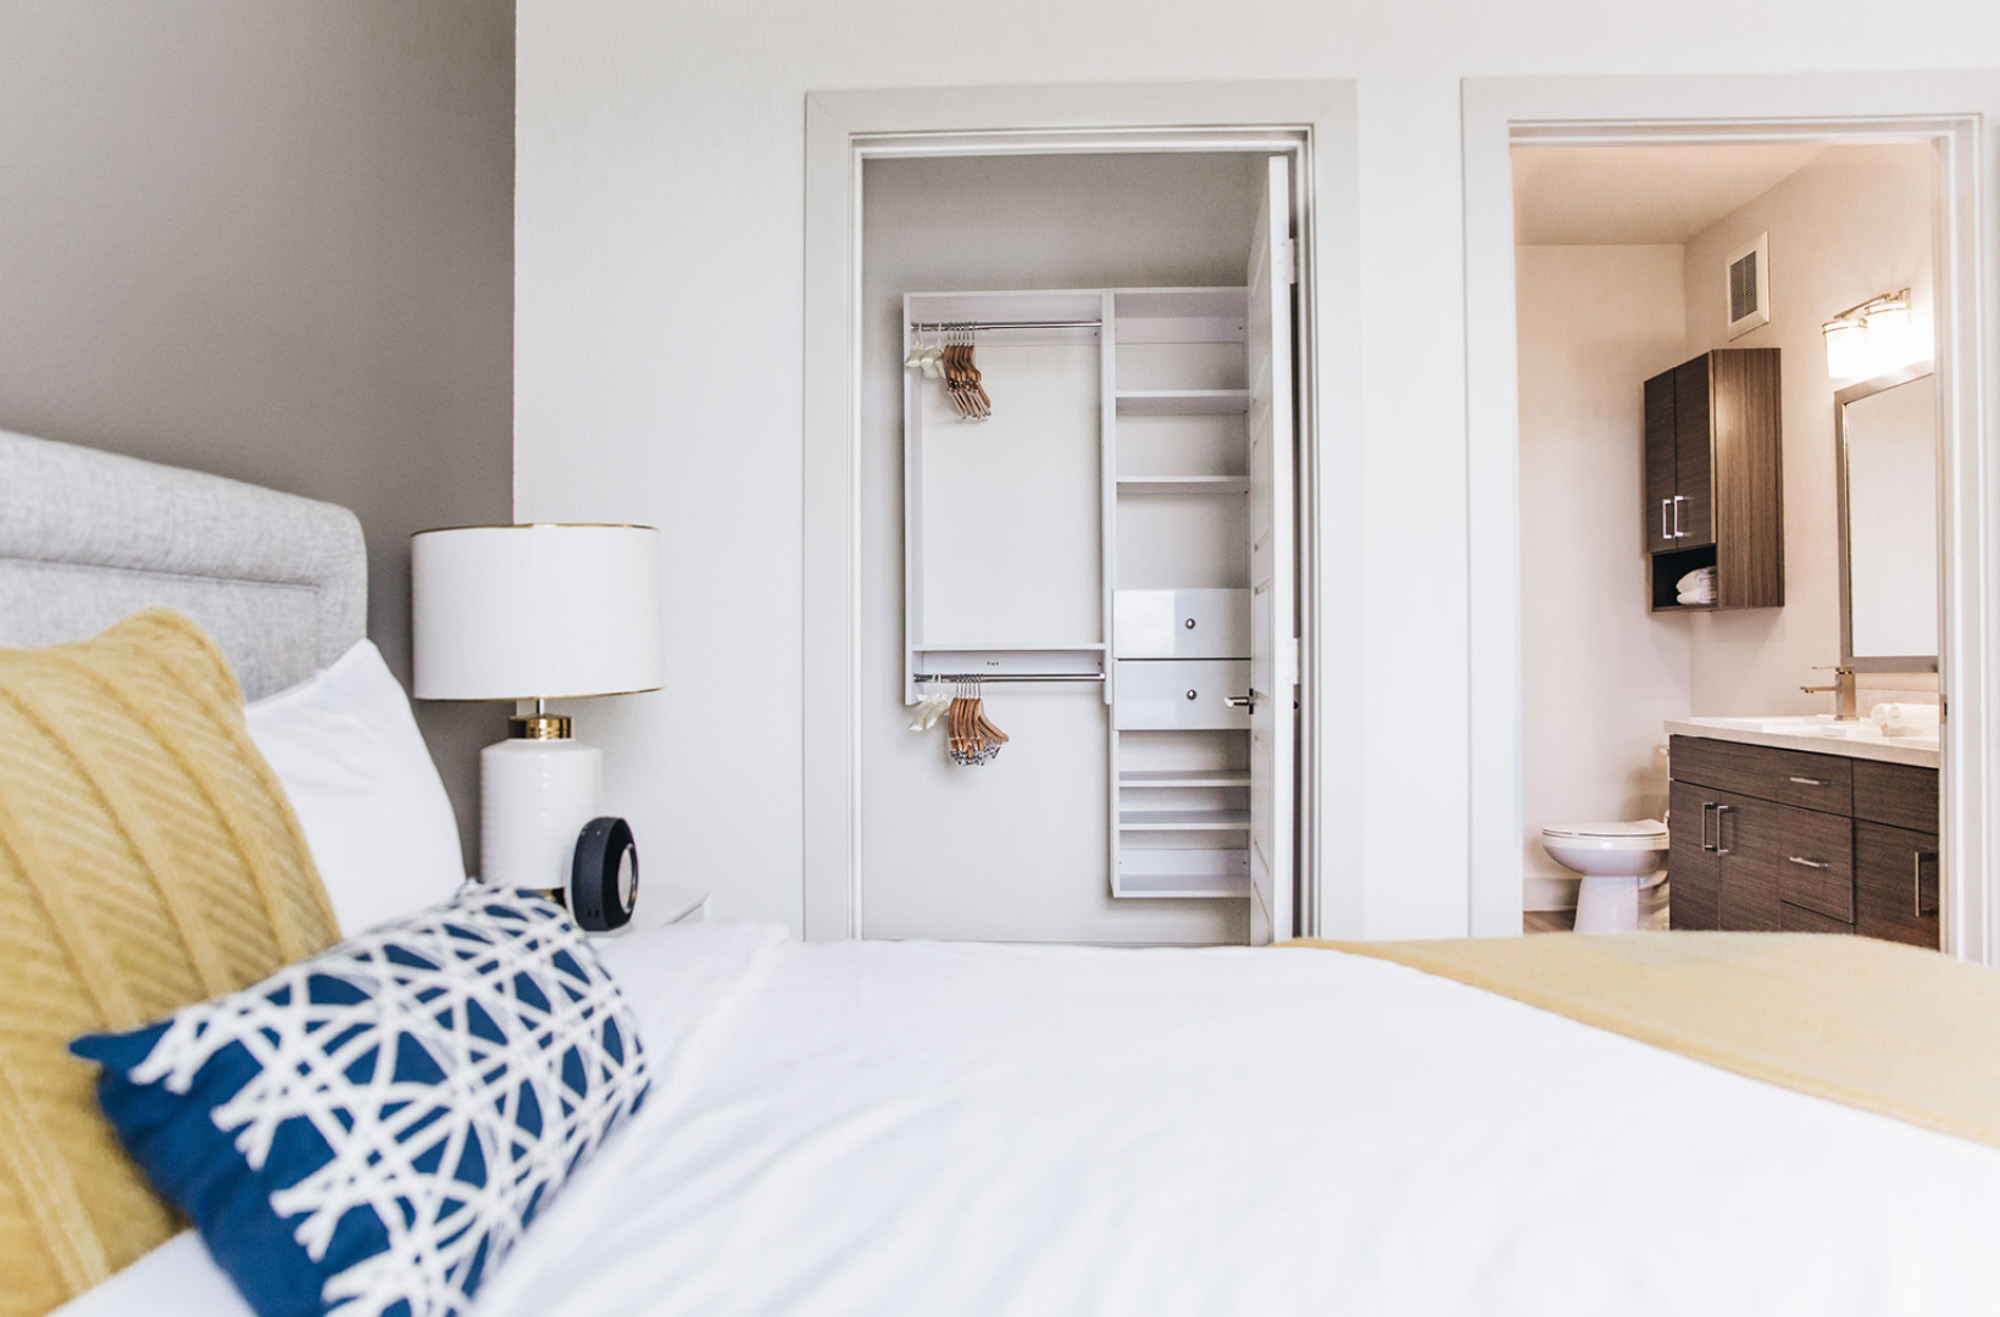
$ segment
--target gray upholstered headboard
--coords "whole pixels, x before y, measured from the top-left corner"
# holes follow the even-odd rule
[[[366,633],[366,557],[360,522],[345,508],[201,473],[0,431],[0,646],[37,645],[88,637],[144,606],[167,605],[194,617],[218,640],[251,700],[285,688],[335,659]]]

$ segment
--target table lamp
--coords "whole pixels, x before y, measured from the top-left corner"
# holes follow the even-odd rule
[[[431,700],[534,700],[535,714],[510,718],[508,738],[484,748],[481,755],[481,877],[491,884],[548,891],[567,889],[580,830],[600,813],[602,752],[571,737],[571,718],[546,712],[547,700],[654,690],[664,683],[664,650],[659,532],[651,527],[565,524],[430,529],[412,536],[413,687],[416,697]]]

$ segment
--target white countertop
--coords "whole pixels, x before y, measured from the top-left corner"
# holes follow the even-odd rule
[[[1741,725],[1758,721],[1754,719],[1698,717],[1664,722],[1665,730],[1671,735],[1692,736],[1790,750],[1833,755],[1936,769],[1940,764],[1940,749],[1937,737],[1849,737],[1808,730],[1814,724],[1802,724],[1799,731],[1759,729]]]

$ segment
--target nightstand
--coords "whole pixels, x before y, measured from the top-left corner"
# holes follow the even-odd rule
[[[590,933],[591,937],[618,937],[635,930],[660,927],[673,924],[707,923],[710,893],[703,889],[667,887],[649,887],[642,884],[633,917],[623,928],[602,933]]]

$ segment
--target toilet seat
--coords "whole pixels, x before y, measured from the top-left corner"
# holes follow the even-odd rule
[[[1648,850],[1665,849],[1669,832],[1665,824],[1657,820],[1648,819],[1629,822],[1605,822],[1546,825],[1541,832],[1545,838],[1579,844],[1600,850]]]

